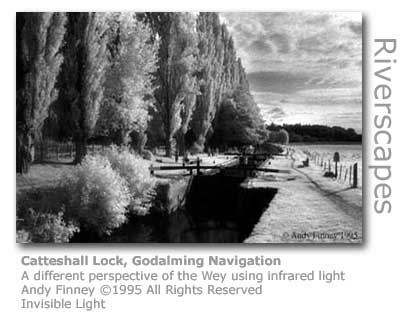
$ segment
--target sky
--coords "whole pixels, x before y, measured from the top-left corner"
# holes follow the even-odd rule
[[[351,128],[362,133],[361,123],[362,115],[362,21],[361,14],[356,12],[277,12],[273,13],[259,12],[246,13],[242,12],[229,13],[225,12],[220,14],[233,37],[237,52],[246,70],[251,90],[267,124],[273,122],[277,124],[288,123],[321,124]]]

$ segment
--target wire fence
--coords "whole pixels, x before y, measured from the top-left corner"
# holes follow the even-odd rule
[[[358,187],[359,183],[359,167],[357,162],[352,163],[348,163],[337,161],[332,160],[324,157],[317,153],[312,152],[307,154],[311,160],[315,165],[320,167],[324,173],[324,175],[338,181],[349,185],[353,187]]]
[[[70,141],[64,142],[60,142],[52,140],[48,140],[37,141],[34,143],[35,157],[35,161],[39,162],[46,161],[70,161],[74,160],[75,154],[75,144]],[[92,155],[97,154],[104,152],[108,145],[102,144],[94,144],[92,143],[87,146],[88,150],[88,154]]]

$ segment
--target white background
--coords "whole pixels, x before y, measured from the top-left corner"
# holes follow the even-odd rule
[[[409,55],[408,41],[409,17],[403,1],[341,1],[337,2],[323,1],[202,1],[195,4],[191,1],[133,1],[71,1],[58,2],[54,1],[3,1],[1,11],[1,60],[1,154],[1,217],[1,291],[0,310],[2,319],[83,319],[87,318],[110,319],[117,317],[152,319],[327,319],[409,319],[407,288],[409,284],[408,240],[409,236],[408,181],[408,148],[407,131],[409,118],[408,105],[409,81],[407,80]],[[367,165],[371,164],[373,103],[372,98],[372,43],[374,38],[398,38],[398,48],[395,57],[398,61],[392,73],[393,105],[392,109],[393,135],[393,175],[392,182],[393,206],[391,214],[377,215],[373,210],[373,182],[366,171],[365,222],[365,245],[356,247],[332,246],[309,247],[279,246],[172,246],[168,245],[144,246],[133,245],[121,246],[44,246],[28,247],[15,245],[15,17],[15,12],[25,10],[81,11],[104,10],[173,11],[177,10],[250,11],[324,10],[333,11],[362,11],[365,18],[365,30],[364,34],[366,69],[365,75],[366,99],[365,105]],[[53,312],[48,310],[23,312],[18,307],[21,267],[19,262],[21,255],[37,255],[42,254],[60,256],[65,254],[76,255],[85,253],[103,255],[119,254],[123,256],[164,254],[193,255],[224,254],[279,256],[283,261],[282,269],[289,271],[309,271],[313,269],[344,270],[347,274],[347,281],[334,285],[322,283],[276,282],[264,283],[265,294],[261,296],[206,296],[178,298],[162,296],[110,299],[108,310],[93,313],[74,311]]]

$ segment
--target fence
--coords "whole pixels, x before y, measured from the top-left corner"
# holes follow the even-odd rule
[[[341,182],[346,183],[355,188],[358,187],[358,163],[356,162],[352,164],[331,161],[330,159],[326,159],[318,154],[314,153],[310,153],[309,156],[312,162],[316,165],[322,168],[323,171],[333,173],[333,178]]]
[[[72,141],[63,142],[59,142],[52,140],[42,140],[34,143],[35,157],[35,161],[41,162],[42,161],[72,161],[75,156],[75,145]],[[88,144],[88,154],[97,154],[102,152],[109,146],[102,144]]]

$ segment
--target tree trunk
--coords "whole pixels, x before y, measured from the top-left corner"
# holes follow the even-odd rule
[[[167,139],[165,144],[166,156],[167,157],[172,157],[172,141],[168,139]]]
[[[74,163],[77,164],[81,163],[82,159],[86,156],[87,152],[87,139],[83,138],[76,139],[75,142],[75,156]]]
[[[38,145],[40,146],[40,151],[39,156],[37,153],[38,161],[43,162],[45,159],[45,154],[44,150],[45,148],[46,140],[41,138],[39,141]]]
[[[185,134],[181,133],[179,133],[177,141],[177,152],[179,152],[179,155],[183,155],[184,156],[186,151],[185,142]]]
[[[133,131],[128,134],[130,142],[130,144],[133,150],[139,154],[143,154],[142,153],[145,147],[147,140],[147,135],[143,132]]]
[[[32,141],[31,135],[27,133],[17,132],[16,151],[16,172],[23,174],[28,173],[30,164],[34,158],[34,147]]]

